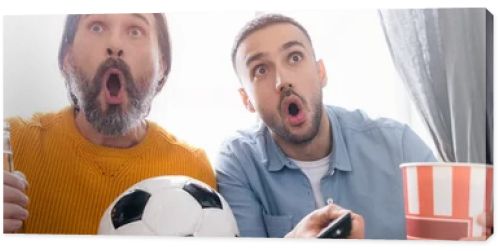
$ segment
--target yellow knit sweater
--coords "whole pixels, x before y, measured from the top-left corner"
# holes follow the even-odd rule
[[[36,114],[28,121],[18,118],[10,119],[11,131],[11,140],[14,154],[14,167],[26,175],[29,185],[27,191],[30,201],[28,206],[29,216],[23,228],[25,233],[96,234],[101,216],[113,200],[126,189],[139,181],[150,177],[164,175],[186,175],[202,181],[215,188],[215,180],[214,173],[204,151],[190,147],[178,141],[171,135],[152,122],[148,122],[148,131],[143,141],[131,148],[119,149],[100,146],[87,141],[79,132],[75,124],[73,108],[66,108],[60,112],[48,114]]]

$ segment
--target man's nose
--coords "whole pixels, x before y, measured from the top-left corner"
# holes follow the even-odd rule
[[[287,90],[293,86],[291,82],[287,77],[287,75],[285,71],[284,70],[276,69],[275,84],[275,88],[277,92],[281,92],[285,90]]]
[[[112,32],[114,33],[111,33],[108,41],[108,45],[106,48],[106,52],[107,56],[112,57],[122,57],[124,53],[124,51],[122,47],[122,43],[118,33],[116,32]]]
[[[119,48],[113,49],[108,47],[107,49],[106,47],[106,52],[109,57],[121,57],[123,54],[123,50],[121,49],[117,49]]]

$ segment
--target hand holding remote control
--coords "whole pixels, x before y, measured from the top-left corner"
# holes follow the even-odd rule
[[[347,238],[360,239],[364,238],[364,221],[362,216],[352,211],[342,209],[334,204],[330,204],[328,205],[313,211],[304,217],[285,237],[290,238]]]
[[[342,238],[346,238],[350,236],[352,227],[351,214],[349,211],[347,211],[334,220],[317,235],[317,238],[331,238],[335,239]]]

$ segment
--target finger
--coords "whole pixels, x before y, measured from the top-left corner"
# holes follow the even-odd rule
[[[328,213],[328,220],[331,221],[336,219],[347,213],[351,213],[352,216],[352,211],[346,209],[342,209],[336,208],[337,209],[329,210]]]
[[[486,214],[486,227],[489,228],[493,228],[493,211],[487,211]]]
[[[327,219],[331,221],[337,218],[343,214],[349,211],[349,210],[344,209],[340,206],[335,204],[330,204],[324,207],[327,212],[326,215]]]
[[[13,174],[22,179],[26,186],[27,188],[29,185],[29,184],[25,175],[25,174],[18,170],[14,170],[16,171],[12,172]]]
[[[23,223],[21,220],[9,219],[4,219],[4,224],[3,229],[4,233],[14,233],[20,229],[22,227]]]
[[[25,220],[27,219],[29,215],[28,211],[24,208],[16,204],[8,203],[4,203],[4,220],[7,219]]]
[[[479,215],[477,219],[478,224],[487,228],[492,228],[493,226],[493,212],[491,211],[487,211],[489,212],[484,212]]]
[[[314,211],[311,215],[311,220],[315,222],[317,222],[322,226],[326,226],[328,223],[342,215],[342,213],[346,210],[338,210],[339,207],[334,204],[329,204],[319,209]]]
[[[492,235],[493,231],[492,232],[492,228],[487,228],[486,231],[486,236],[488,236],[488,237]]]
[[[363,239],[364,237],[364,220],[362,216],[351,212],[352,228],[350,236],[347,238],[354,239]]]
[[[23,191],[26,189],[27,185],[28,184],[26,180],[22,178],[19,174],[13,173],[8,172],[4,170],[4,176],[3,181],[4,179],[4,185],[6,185],[17,188],[18,189]]]
[[[15,188],[8,186],[4,186],[4,204],[5,202],[17,204],[23,207],[27,206],[29,201],[28,196],[21,191]]]
[[[15,172],[11,172],[15,175],[16,175],[22,179],[26,181],[27,180],[25,174],[18,170],[13,171]]]
[[[311,220],[318,221],[322,221],[323,218],[328,217],[328,211],[331,210],[331,205],[327,205],[327,206],[322,207],[313,211],[308,215]]]

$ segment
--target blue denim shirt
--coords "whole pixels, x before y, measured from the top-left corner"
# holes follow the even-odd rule
[[[435,161],[432,152],[418,136],[407,126],[389,119],[370,120],[362,111],[347,111],[339,107],[325,106],[327,111],[332,129],[333,150],[330,154],[329,170],[321,180],[321,191],[325,200],[332,199],[334,203],[363,216],[365,221],[365,238],[402,239],[406,238],[402,183],[399,165],[404,162],[416,162]],[[261,122],[257,127],[246,131],[239,131],[236,136],[229,139],[223,144],[216,161],[218,189],[230,205],[236,218],[241,236],[254,237],[283,237],[307,214],[316,209],[315,200],[311,186],[305,174],[287,157],[273,140],[266,126]]]

